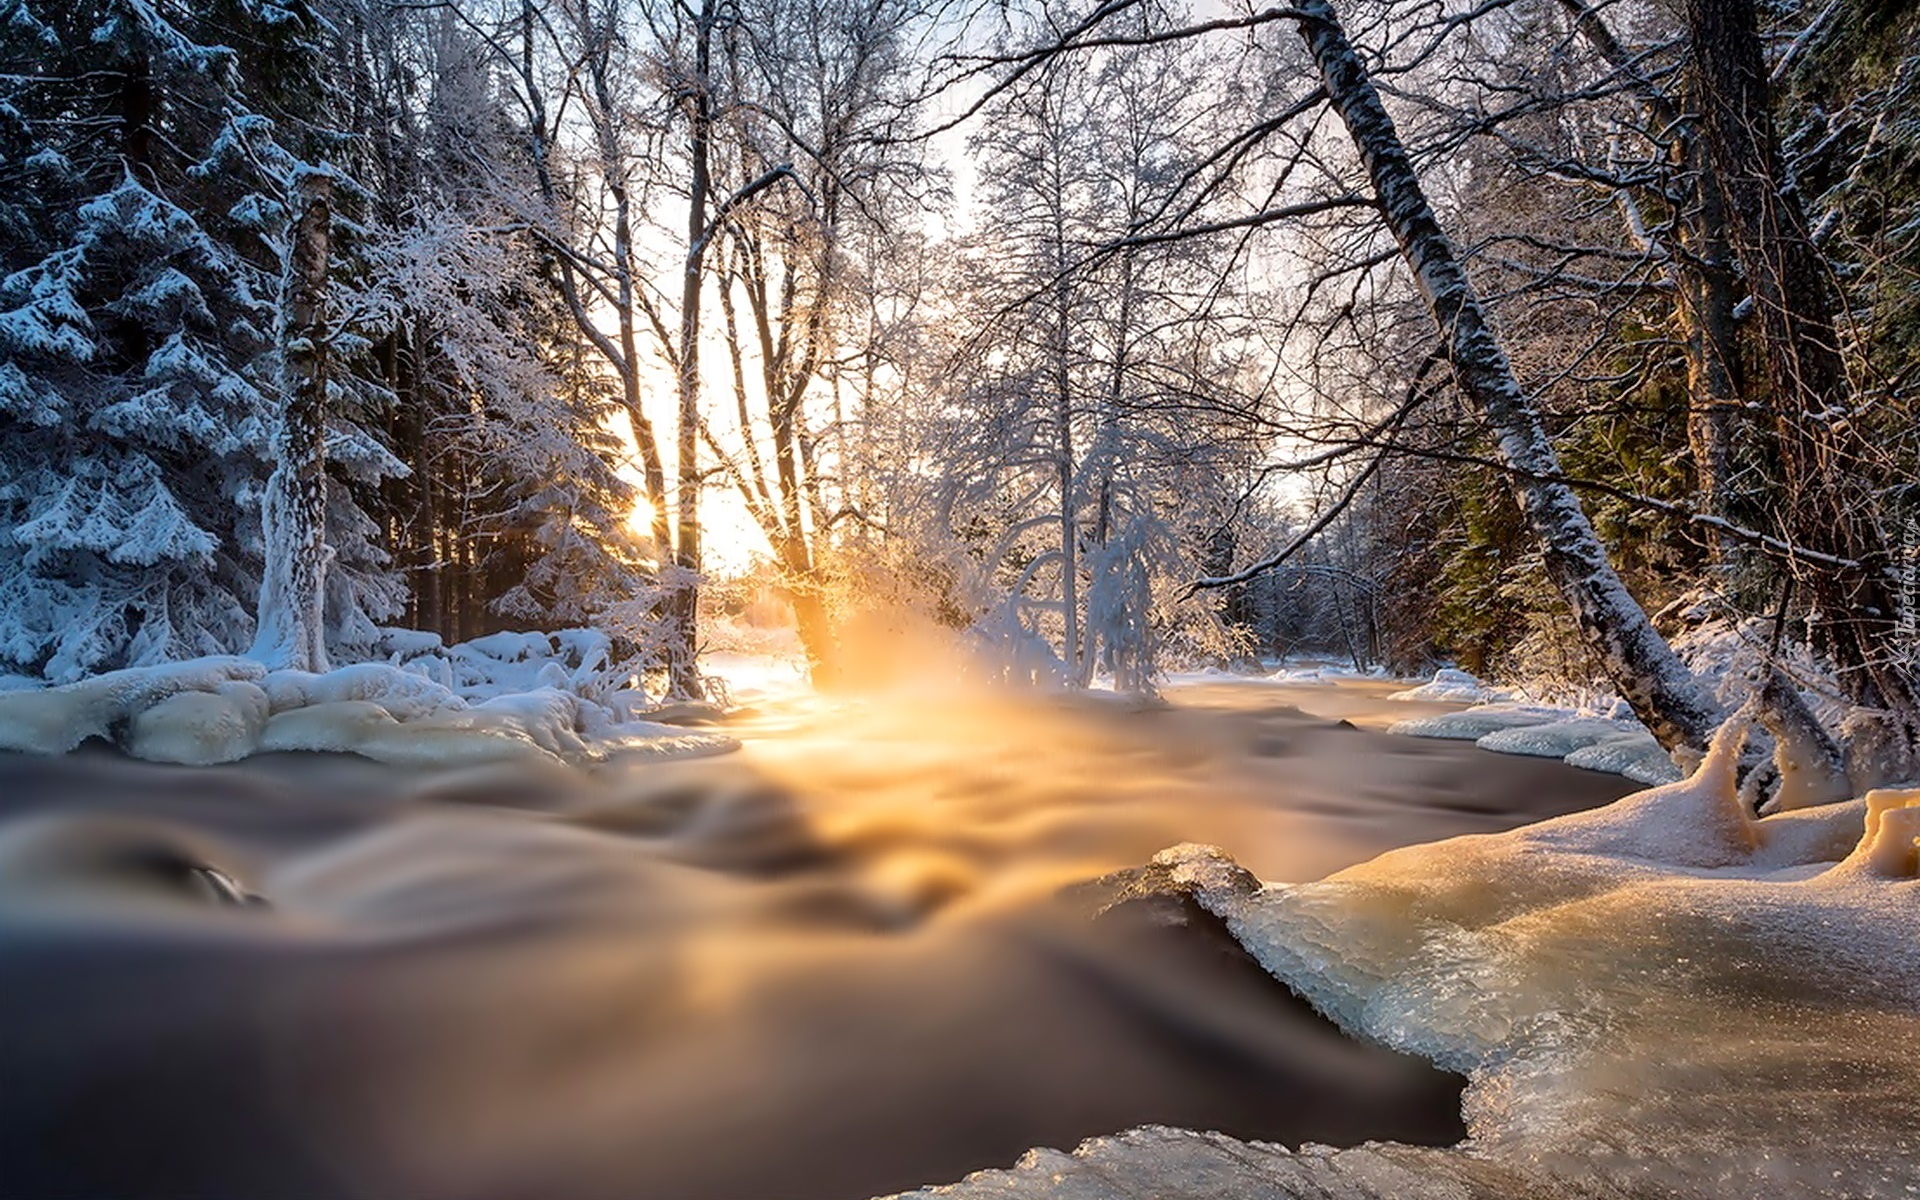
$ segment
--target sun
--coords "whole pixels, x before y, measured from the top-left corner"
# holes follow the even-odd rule
[[[652,536],[655,507],[651,499],[644,495],[636,495],[625,519],[627,530],[635,537],[641,540],[649,540]]]

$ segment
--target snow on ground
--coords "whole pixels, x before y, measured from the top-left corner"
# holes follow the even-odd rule
[[[755,703],[802,694],[810,689],[805,661],[792,657],[724,650],[702,654],[699,668],[708,679],[720,681],[730,702],[737,704]]]
[[[1406,719],[1392,724],[1388,731],[1407,736],[1468,740],[1492,752],[1559,758],[1574,766],[1618,775],[1648,785],[1673,782],[1682,775],[1663,748],[1610,697],[1596,697],[1594,706],[1585,709],[1525,701],[1517,691],[1490,686],[1465,671],[1443,667],[1427,683],[1387,695],[1389,701],[1472,704],[1459,712]],[[1170,674],[1165,681],[1169,687],[1226,682],[1335,686],[1356,681],[1382,681],[1392,679],[1383,669],[1360,671],[1341,665],[1310,663],[1279,667],[1264,675],[1239,675],[1214,669]]]
[[[1349,1033],[1467,1072],[1467,1142],[1447,1150],[1379,1144],[1344,1150],[1243,1143],[1222,1135],[1149,1128],[1087,1143],[1071,1154],[1035,1150],[1014,1167],[911,1195],[966,1200],[1248,1197],[1501,1197],[1782,1196],[1861,1199],[1920,1196],[1920,1061],[1906,1049],[1920,1043],[1920,863],[1920,789],[1884,789],[1853,802],[1753,819],[1736,794],[1736,764],[1744,729],[1730,725],[1694,776],[1594,809],[1501,834],[1468,836],[1392,852],[1313,884],[1262,884],[1213,847],[1179,846],[1157,859],[1271,972]]]
[[[390,629],[385,638],[388,662],[349,664],[324,673],[274,671],[242,658],[208,658],[114,672],[59,687],[0,690],[0,749],[58,755],[94,738],[112,742],[134,757],[157,762],[203,765],[235,761],[261,751],[349,752],[403,767],[510,761],[596,762],[615,756],[679,757],[728,751],[738,744],[730,737],[646,721],[646,695],[629,688],[631,666],[614,661],[610,639],[594,630],[496,634],[446,648],[434,634]]]
[[[1541,689],[1496,689],[1463,671],[1443,668],[1427,684],[1393,695],[1394,700],[1460,701],[1475,706],[1461,712],[1413,719],[1394,724],[1389,731],[1412,736],[1467,739],[1490,751],[1558,757],[1576,767],[1619,774],[1636,782],[1652,785],[1677,781],[1683,773],[1617,697],[1601,693],[1582,694],[1579,706],[1539,702],[1546,698],[1565,700],[1565,694],[1540,695]],[[1700,617],[1696,625],[1674,641],[1674,649],[1718,703],[1730,712],[1745,702],[1764,670],[1780,655],[1779,666],[1798,682],[1812,710],[1831,728],[1845,715],[1836,690],[1802,647],[1775,647],[1771,623],[1754,617],[1739,621]]]
[[[1450,702],[1478,704],[1505,699],[1510,694],[1502,690],[1491,689],[1470,673],[1458,669],[1444,668],[1437,671],[1428,683],[1393,694],[1390,699],[1409,701]]]
[[[1576,767],[1618,774],[1648,786],[1677,781],[1683,774],[1649,732],[1609,697],[1602,698],[1603,713],[1517,699],[1514,691],[1490,688],[1465,671],[1442,669],[1426,685],[1394,694],[1391,699],[1409,701],[1455,701],[1474,705],[1459,712],[1420,717],[1394,723],[1389,732],[1410,736],[1471,740],[1479,747],[1494,752],[1558,758]]]
[[[1197,685],[1213,683],[1267,683],[1283,685],[1335,685],[1356,680],[1384,680],[1392,678],[1382,666],[1359,670],[1349,665],[1311,660],[1292,664],[1267,660],[1262,663],[1264,673],[1209,667],[1165,673],[1159,680],[1167,686]]]

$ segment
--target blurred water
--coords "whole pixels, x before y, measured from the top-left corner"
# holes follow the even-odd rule
[[[269,756],[214,770],[151,767],[101,753],[0,761],[0,1193],[11,1197],[751,1198],[864,1197],[1011,1161],[1020,1151],[1157,1121],[1275,1140],[1448,1142],[1460,1136],[1457,1078],[1343,1038],[1218,940],[1132,918],[1095,923],[1055,893],[1181,840],[1216,841],[1265,878],[1309,879],[1400,844],[1508,825],[1605,801],[1628,790],[1623,781],[1456,744],[1397,739],[1297,712],[1295,702],[1366,723],[1381,710],[1372,691],[1223,684],[1182,690],[1170,708],[919,692],[770,710],[737,724],[747,749],[726,759],[569,772],[402,772],[342,757]]]

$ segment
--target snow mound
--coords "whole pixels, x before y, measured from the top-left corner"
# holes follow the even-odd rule
[[[1498,731],[1539,726],[1565,719],[1569,714],[1562,709],[1508,704],[1490,704],[1458,712],[1411,719],[1395,723],[1388,732],[1407,736],[1476,741]]]
[[[500,632],[446,647],[432,632],[392,628],[382,629],[379,649],[388,656],[387,666],[435,684],[471,703],[548,688],[571,692],[626,717],[647,704],[647,697],[633,685],[641,666],[638,660],[618,658],[612,638],[596,629],[567,629],[554,632]]]
[[[1683,774],[1666,750],[1648,733],[1638,731],[1591,744],[1568,753],[1563,760],[1570,766],[1606,773],[1616,774],[1643,785],[1652,786],[1679,781]]]
[[[1583,716],[1563,708],[1498,702],[1440,715],[1410,719],[1393,724],[1388,731],[1399,735],[1474,741],[1478,747],[1494,752],[1561,759],[1573,766],[1619,775],[1648,786],[1678,781],[1682,773],[1667,753],[1636,720],[1613,716]]]
[[[465,708],[467,702],[452,690],[429,679],[386,664],[366,663],[340,667],[322,674],[293,670],[274,671],[262,682],[275,713],[302,707],[350,701],[369,701],[379,705],[400,721]]]
[[[321,673],[285,670],[268,673],[257,663],[237,658],[214,658],[122,671],[59,687],[0,692],[0,750],[66,754],[91,738],[113,742],[134,757],[165,763],[211,766],[270,751],[350,753],[399,766],[438,766],[523,761],[593,763],[615,758],[665,758],[721,753],[738,747],[732,737],[633,721],[626,695],[615,689],[603,704],[569,687],[605,667],[605,640],[569,634],[498,635],[483,640],[494,653],[510,656],[519,671],[487,673],[475,699],[407,665],[364,662]],[[572,661],[571,674],[554,656]],[[505,679],[527,685],[516,690]]]
[[[1731,721],[1693,776],[1602,807],[1515,830],[1401,849],[1312,884],[1247,886],[1237,865],[1212,847],[1178,846],[1155,863],[1219,917],[1265,968],[1349,1032],[1467,1073],[1467,1141],[1452,1149],[1279,1147],[1153,1128],[1088,1143],[1072,1155],[1037,1150],[1018,1165],[917,1196],[976,1197],[1428,1196],[1553,1197],[1691,1196],[1908,1197],[1920,1190],[1920,1059],[1899,1049],[1920,1041],[1920,788],[1876,790],[1861,801],[1753,819],[1737,797],[1736,766],[1745,730]]]
[[[1604,718],[1572,718],[1536,725],[1512,727],[1489,733],[1476,740],[1476,745],[1489,751],[1527,756],[1564,759],[1575,752],[1611,740],[1617,740],[1641,730],[1637,724]]]
[[[211,765],[237,761],[255,752],[270,715],[269,693],[250,681],[230,681],[218,684],[212,692],[190,691],[177,693],[134,715],[129,726],[127,749],[134,756],[151,761],[191,765]]]
[[[256,682],[266,674],[261,664],[234,657],[213,657],[149,667],[127,668],[58,687],[14,690],[0,693],[0,750],[47,754],[66,754],[90,739],[114,740],[115,730],[137,714],[183,692],[213,692],[222,684],[234,681]]]
[[[1456,669],[1444,668],[1437,671],[1430,682],[1414,688],[1391,694],[1390,699],[1404,701],[1452,702],[1479,704],[1501,700],[1508,696],[1506,692],[1490,688],[1470,673]]]

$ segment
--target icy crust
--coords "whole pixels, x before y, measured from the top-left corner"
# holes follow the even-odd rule
[[[917,1200],[983,1200],[1045,1197],[1051,1200],[1448,1200],[1472,1200],[1477,1197],[1531,1196],[1529,1180],[1495,1164],[1450,1152],[1392,1144],[1374,1144],[1343,1150],[1306,1144],[1296,1152],[1272,1143],[1239,1141],[1221,1134],[1148,1126],[1109,1137],[1088,1140],[1070,1155],[1056,1150],[1031,1150],[1012,1170],[980,1172],[953,1186],[925,1188],[902,1195]],[[1577,1191],[1556,1190],[1554,1196],[1579,1195]]]
[[[1677,781],[1682,773],[1659,743],[1635,720],[1612,717],[1579,716],[1566,709],[1497,702],[1451,713],[1396,722],[1389,731],[1401,735],[1474,741],[1480,748],[1502,753],[1558,758],[1575,767],[1618,774],[1641,784],[1656,785]],[[1408,698],[1410,693],[1399,693],[1394,699]]]
[[[1086,1144],[1072,1156],[1038,1151],[1017,1167],[920,1194],[959,1197],[1779,1196],[1847,1198],[1920,1196],[1920,955],[1920,788],[1872,792],[1862,801],[1750,819],[1735,795],[1738,733],[1725,733],[1692,779],[1638,793],[1607,807],[1496,835],[1470,836],[1393,852],[1314,884],[1252,886],[1218,849],[1183,845],[1156,858],[1269,970],[1349,1032],[1466,1072],[1468,1141],[1447,1151],[1386,1146],[1284,1149],[1153,1128]]]
[[[1541,726],[1567,718],[1566,710],[1514,704],[1491,704],[1458,712],[1411,719],[1395,723],[1389,732],[1406,736],[1475,741],[1496,732]],[[1390,699],[1404,699],[1408,693],[1398,693]]]
[[[0,750],[61,755],[92,739],[111,741],[136,758],[165,763],[210,766],[269,751],[345,752],[400,766],[437,766],[509,761],[597,762],[613,756],[681,757],[730,751],[738,744],[730,737],[634,720],[623,705],[602,703],[571,690],[530,679],[527,690],[511,691],[493,681],[473,700],[442,682],[392,664],[362,663],[319,674],[296,671],[267,672],[259,664],[240,658],[212,658],[111,673],[73,684],[0,693]],[[554,676],[544,662],[528,674]]]

